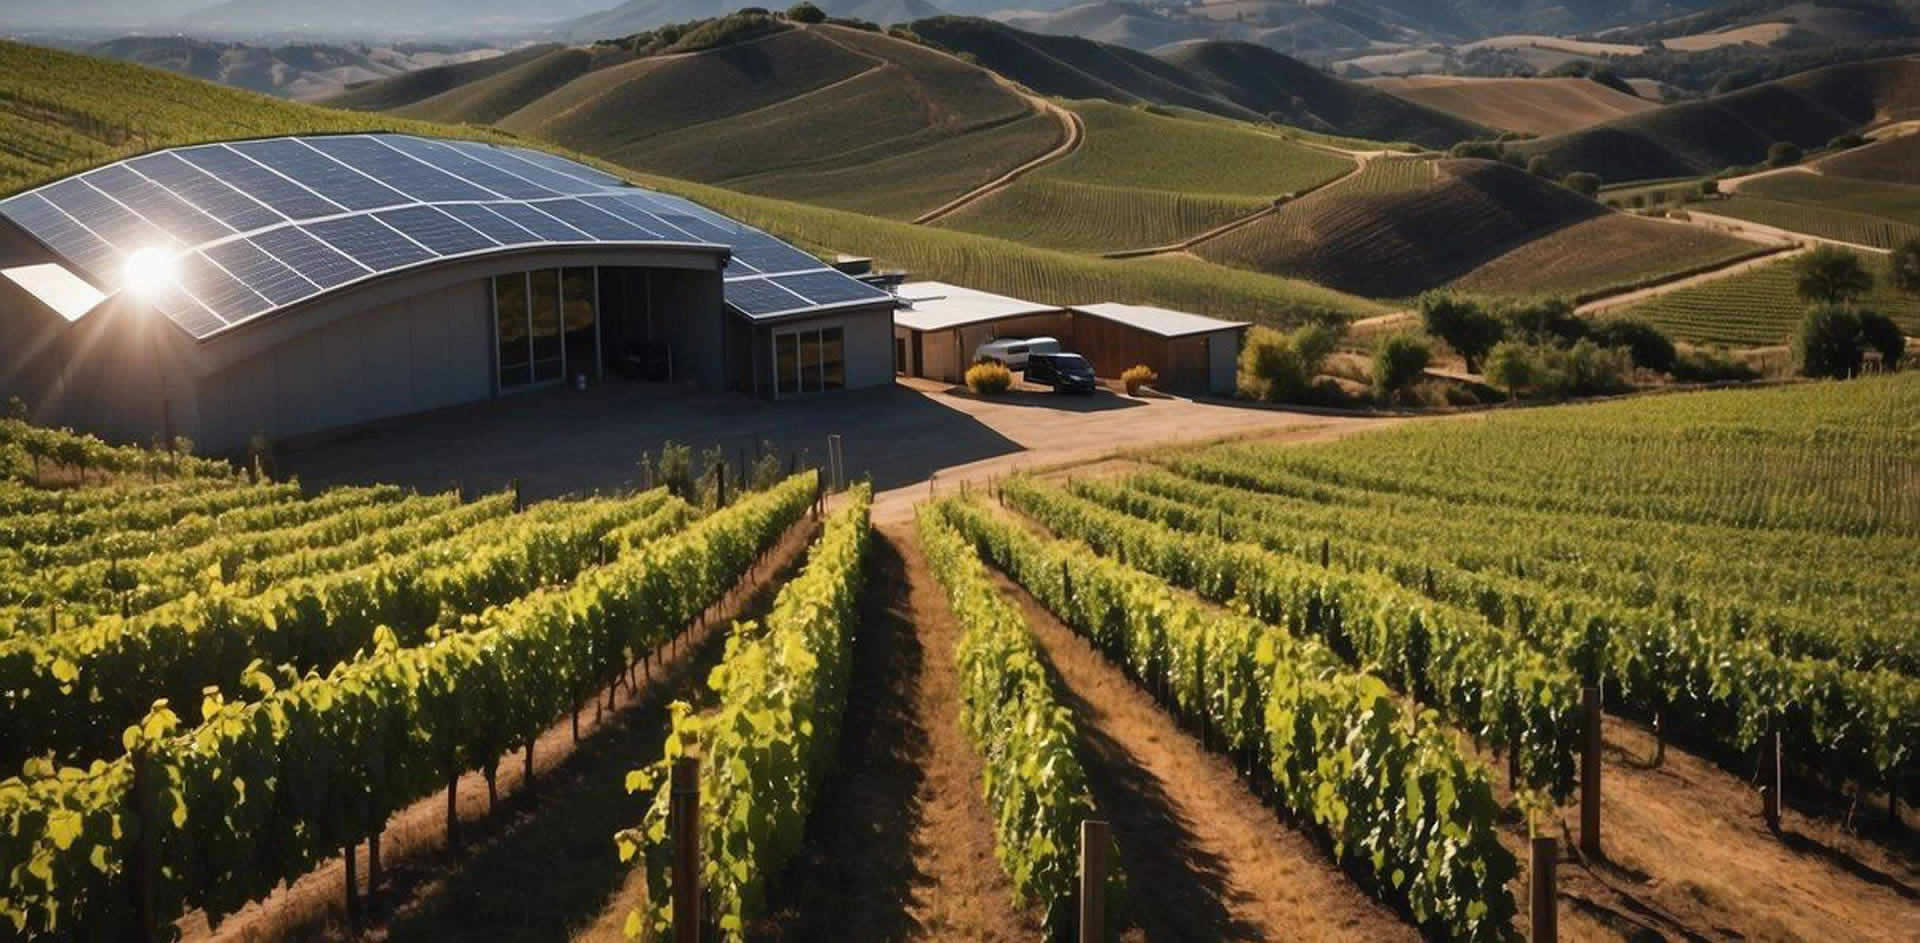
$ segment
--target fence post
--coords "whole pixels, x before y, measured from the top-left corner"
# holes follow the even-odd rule
[[[1555,943],[1557,939],[1557,908],[1556,875],[1558,856],[1556,839],[1549,836],[1536,836],[1531,841],[1530,893],[1530,943]]]
[[[1582,689],[1582,704],[1585,724],[1583,750],[1580,772],[1581,778],[1581,822],[1580,843],[1582,852],[1592,858],[1601,858],[1601,771],[1602,737],[1601,692],[1597,686],[1589,686]]]
[[[669,832],[673,840],[672,889],[673,929],[675,943],[699,943],[702,912],[700,879],[698,758],[682,756],[672,766],[669,818]]]
[[[1764,804],[1763,811],[1769,829],[1778,833],[1781,827],[1782,794],[1783,778],[1781,741],[1779,732],[1775,731],[1771,734],[1769,751],[1770,755],[1765,764],[1765,784],[1763,788]]]
[[[1110,828],[1106,821],[1089,819],[1082,822],[1081,831],[1078,943],[1105,943],[1105,892],[1109,867]]]
[[[154,939],[154,930],[157,924],[153,892],[154,876],[157,871],[157,851],[154,844],[157,834],[158,811],[155,803],[150,800],[154,790],[151,748],[144,744],[130,753],[133,776],[131,797],[137,830],[132,847],[132,860],[126,874],[134,917],[127,939],[144,943]]]

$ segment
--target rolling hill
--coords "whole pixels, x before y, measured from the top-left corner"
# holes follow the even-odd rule
[[[191,35],[260,35],[297,34],[305,36],[338,37],[451,36],[470,37],[517,33],[590,13],[602,7],[606,0],[547,0],[535,5],[513,0],[228,0],[200,5],[204,7],[160,25]]]
[[[740,0],[628,0],[609,9],[601,9],[558,25],[554,30],[559,37],[576,42],[591,42],[651,30],[664,25],[724,16],[742,8]],[[941,8],[925,0],[819,0],[814,4],[830,16],[862,20],[883,25],[906,22],[943,13]]]
[[[1920,134],[1909,133],[1899,135],[1832,156],[1820,162],[1819,168],[1822,173],[1856,179],[1920,185]]]
[[[354,45],[300,44],[269,46],[219,42],[179,36],[129,36],[90,46],[87,53],[164,69],[229,86],[299,100],[312,100],[334,96],[352,86],[430,68],[486,68],[488,63],[502,57],[499,50],[481,46],[429,47],[405,46],[372,48]]]
[[[537,44],[485,59],[449,63],[414,70],[386,81],[375,80],[360,83],[332,97],[330,105],[368,111],[397,109],[454,89],[472,84],[547,56],[561,48],[552,44]]]
[[[941,17],[912,23],[911,30],[949,49],[971,55],[984,66],[1044,94],[1076,99],[1099,98],[1122,103],[1142,102],[1195,109],[1242,120],[1268,120],[1332,134],[1440,146],[1485,133],[1484,127],[1329,75],[1273,50],[1247,43],[1205,42],[1178,45],[1157,56],[1076,37],[1043,36],[977,18]]]
[[[1595,172],[1608,182],[1700,175],[1764,160],[1772,143],[1787,140],[1808,149],[1824,146],[1831,138],[1869,125],[1920,117],[1920,57],[1901,57],[1828,67],[1700,101],[1686,102],[1609,121],[1580,130],[1513,145],[1521,154],[1546,156],[1555,175],[1576,171]]]
[[[1585,78],[1482,78],[1443,76],[1368,79],[1363,83],[1410,101],[1495,129],[1541,135],[1569,132],[1617,118],[1658,108],[1657,104]]]

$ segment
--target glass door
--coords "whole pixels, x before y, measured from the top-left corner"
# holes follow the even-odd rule
[[[531,312],[532,366],[533,382],[541,383],[557,381],[563,378],[562,313],[560,303],[560,270],[548,269],[530,272],[532,308]]]
[[[532,382],[529,325],[528,281],[524,273],[494,278],[494,309],[496,324],[499,386],[504,389],[526,386]]]
[[[778,333],[773,336],[775,387],[776,397],[842,390],[846,384],[846,370],[843,327],[807,329]]]

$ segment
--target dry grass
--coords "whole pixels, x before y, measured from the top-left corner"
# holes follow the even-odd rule
[[[1736,259],[1766,247],[1705,229],[1615,213],[1571,225],[1492,259],[1452,283],[1456,289],[1481,294],[1585,296]]]
[[[1378,79],[1369,83],[1404,98],[1493,128],[1544,135],[1562,133],[1659,107],[1657,104],[1584,78],[1473,78],[1441,76]]]

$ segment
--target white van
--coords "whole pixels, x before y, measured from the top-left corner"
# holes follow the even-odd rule
[[[1060,353],[1062,348],[1059,341],[1051,337],[1036,337],[1027,339],[1003,338],[992,340],[982,344],[976,350],[973,362],[992,360],[1003,364],[1012,370],[1024,370],[1030,353]]]

